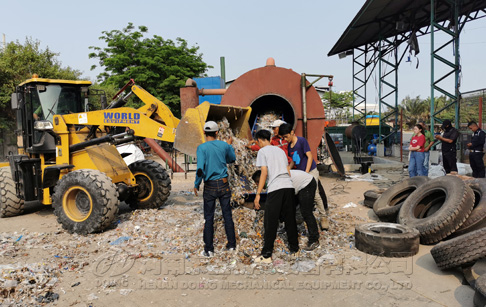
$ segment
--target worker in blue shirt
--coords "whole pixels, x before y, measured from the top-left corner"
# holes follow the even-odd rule
[[[234,225],[230,203],[231,197],[231,192],[228,180],[227,163],[233,163],[236,159],[234,150],[232,145],[232,137],[225,142],[216,139],[219,129],[217,123],[213,121],[207,121],[204,126],[204,131],[206,138],[206,142],[198,146],[197,151],[197,169],[194,190],[195,195],[197,196],[201,182],[204,178],[204,189],[203,193],[205,226],[204,224],[203,238],[205,245],[202,255],[206,257],[212,257],[214,253],[213,239],[214,235],[214,216],[216,199],[219,199],[222,211],[227,239],[226,250],[230,251],[236,249],[236,242]]]

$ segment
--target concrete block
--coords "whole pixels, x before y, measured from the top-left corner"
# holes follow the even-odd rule
[[[430,151],[429,162],[431,164],[439,164],[439,160],[440,152],[438,151]]]
[[[392,145],[392,157],[400,157],[400,146],[399,144],[396,144]]]
[[[384,144],[377,144],[377,156],[380,157],[384,157],[385,155],[385,149]]]

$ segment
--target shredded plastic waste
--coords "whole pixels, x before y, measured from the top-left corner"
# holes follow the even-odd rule
[[[349,208],[356,208],[357,206],[358,205],[352,202],[350,202],[346,204],[343,206],[344,209]]]
[[[109,243],[111,244],[109,245],[119,245],[124,242],[129,240],[132,237],[127,236],[123,236],[121,237],[120,237],[114,241]],[[136,230],[137,230],[137,228],[133,228]]]
[[[232,194],[232,201],[233,205],[242,205],[245,201],[245,196],[255,191],[256,186],[251,177],[252,175],[257,169],[255,165],[256,157],[256,153],[246,147],[248,144],[248,140],[236,138],[227,119],[224,117],[218,124],[219,128],[218,139],[221,140],[233,139],[232,145],[235,151],[236,159],[235,163],[228,165],[229,182]]]
[[[199,259],[204,246],[202,238],[204,223],[202,199],[191,194],[174,191],[163,209],[131,210],[126,209],[121,211],[112,227],[104,232],[86,235],[71,234],[62,230],[61,225],[57,230],[46,232],[30,232],[24,229],[20,232],[0,232],[0,304],[19,306],[42,304],[38,300],[44,301],[62,297],[64,291],[60,286],[66,272],[73,273],[79,276],[93,274],[98,259],[105,259],[106,255],[112,255],[113,259],[108,262],[127,264],[131,261],[148,261],[170,257],[181,257],[185,263],[186,273],[208,270],[218,274],[230,270],[249,270],[259,265],[255,264],[252,257],[260,254],[263,243],[263,211],[256,211],[240,205],[232,210],[237,238],[237,250],[225,251],[226,237],[221,209],[216,206],[214,239],[215,255],[210,259]],[[354,256],[354,237],[350,233],[356,224],[367,222],[366,218],[353,215],[351,210],[347,210],[331,201],[333,197],[341,197],[330,192],[330,230],[320,232],[320,247],[310,252],[302,252],[302,256],[296,260],[292,258],[289,252],[284,232],[277,235],[272,262],[267,269],[283,274],[291,273],[292,271],[305,272],[321,265],[335,265],[343,255]],[[122,295],[133,295],[126,284],[104,284],[94,285],[97,291],[88,292],[81,298],[88,303],[98,299],[98,295],[115,291]],[[299,242],[301,247],[305,246],[308,240],[305,232],[299,232]],[[73,280],[68,285],[69,290],[75,291],[79,289],[78,280]],[[129,272],[133,274],[142,274],[137,272]],[[37,262],[33,262],[34,255]]]

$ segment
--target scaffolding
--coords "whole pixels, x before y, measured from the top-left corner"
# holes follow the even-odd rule
[[[466,23],[486,16],[486,1],[462,0],[419,0],[415,1],[399,0],[367,0],[361,9],[327,56],[338,54],[340,58],[353,54],[353,120],[366,123],[365,117],[367,113],[367,84],[374,70],[378,67],[379,80],[378,85],[380,128],[380,142],[394,135],[398,129],[398,68],[407,51],[411,51],[412,40],[420,36],[430,34],[431,48],[431,102],[430,106],[431,122],[431,127],[443,121],[440,117],[442,112],[454,108],[454,120],[456,127],[460,126],[461,97],[460,88],[460,53],[459,44],[461,31]],[[434,98],[437,91],[449,98],[448,103],[438,109]],[[382,136],[381,128],[384,123],[391,120],[395,123],[389,135]],[[443,32],[448,38],[445,43],[436,46],[435,35]],[[442,76],[436,75],[436,67],[439,63],[445,65],[449,70]],[[451,45],[454,51],[452,59],[441,55],[441,51]],[[398,47],[404,43],[408,43],[402,54],[398,54]],[[384,115],[383,111],[386,106],[389,111]],[[446,84],[452,78],[453,82]],[[360,110],[364,104],[364,111]]]

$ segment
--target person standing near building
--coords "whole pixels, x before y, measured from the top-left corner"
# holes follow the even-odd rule
[[[442,135],[436,135],[435,138],[441,141],[441,146],[443,165],[446,174],[453,172],[451,171],[458,172],[457,166],[456,149],[456,143],[458,136],[459,138],[459,133],[457,129],[453,127],[450,120],[447,119],[443,121],[441,128],[444,131]]]
[[[316,182],[319,182],[319,174],[316,163],[313,158],[309,144],[305,138],[296,136],[290,124],[282,124],[279,129],[279,134],[289,142],[288,149],[288,155],[292,160],[289,166],[291,170],[294,166],[299,170],[309,173],[315,178]],[[317,189],[314,200],[320,216],[319,219],[321,229],[326,230],[329,228],[329,223],[327,217],[327,213],[324,207],[324,203]]]
[[[235,162],[235,152],[232,146],[232,138],[228,139],[226,142],[217,140],[218,128],[217,122],[209,121],[204,124],[204,131],[206,138],[206,142],[198,146],[197,151],[197,169],[194,187],[194,192],[197,197],[201,182],[204,178],[204,189],[203,193],[205,226],[204,224],[203,238],[205,246],[202,255],[208,257],[212,257],[214,253],[213,239],[214,235],[214,216],[216,199],[219,199],[222,211],[227,239],[226,250],[234,250],[236,247],[236,242],[234,225],[230,203],[231,197],[231,191],[229,186],[228,177],[227,164]]]
[[[480,129],[476,122],[472,121],[468,123],[468,128],[473,132],[471,142],[466,145],[470,151],[469,155],[470,165],[472,169],[474,178],[485,178],[485,172],[484,161],[483,159],[484,155],[483,148],[484,148],[486,133],[481,129]]]
[[[296,208],[294,198],[294,189],[290,177],[287,159],[283,150],[270,145],[270,141],[271,133],[266,130],[260,130],[255,134],[258,144],[261,148],[258,152],[256,163],[256,167],[261,167],[261,173],[254,202],[255,209],[260,209],[260,195],[268,178],[267,189],[267,197],[264,210],[264,244],[260,255],[254,261],[257,263],[264,263],[268,264],[272,262],[271,258],[273,251],[279,223],[279,218],[283,218],[288,239],[290,253],[294,256],[298,256],[299,249],[298,235],[295,214]]]
[[[428,176],[429,166],[430,150],[431,148],[434,144],[435,140],[433,135],[431,131],[427,130],[427,127],[425,122],[420,120],[419,124],[423,127],[423,133],[425,137],[424,154],[424,176]]]
[[[424,176],[424,153],[425,137],[423,133],[423,128],[420,124],[414,125],[414,136],[413,136],[409,146],[409,149],[411,153],[410,158],[409,165],[408,169],[410,178],[417,176]]]

